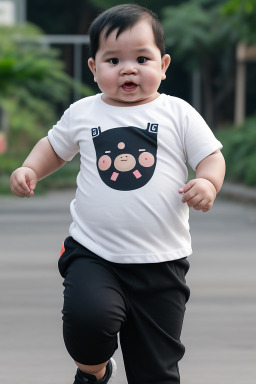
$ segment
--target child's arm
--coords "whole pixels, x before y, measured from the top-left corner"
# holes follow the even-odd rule
[[[37,182],[41,179],[54,172],[58,169],[65,164],[65,161],[58,156],[53,149],[47,137],[45,137],[38,142],[29,155],[21,167],[15,170],[12,174],[10,179],[10,183],[11,189],[13,193],[20,197],[29,197],[33,195],[36,187]]]
[[[182,200],[183,203],[187,203],[189,207],[192,207],[197,210],[201,210],[206,213],[212,207],[217,194],[220,190],[223,183],[224,178],[225,174],[225,161],[222,153],[218,150],[207,157],[201,161],[198,165],[196,169],[196,179],[191,180],[184,186],[179,190],[179,193],[184,193]]]

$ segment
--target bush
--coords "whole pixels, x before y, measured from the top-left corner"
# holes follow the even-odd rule
[[[47,134],[47,132],[56,121],[59,116],[58,109],[63,111],[70,103],[70,99],[74,86],[78,89],[83,97],[92,94],[91,89],[87,86],[79,83],[71,78],[65,71],[64,63],[60,59],[60,53],[58,50],[42,45],[39,39],[42,33],[38,28],[32,25],[21,25],[23,26],[9,27],[0,26],[0,112],[2,112],[8,117],[8,127],[0,127],[0,129],[5,130],[8,137],[8,155],[12,153],[17,154],[26,151],[26,147],[31,148],[39,139]]]
[[[0,155],[0,193],[6,193],[10,192],[9,183],[9,178],[14,169],[21,166],[29,152],[39,139],[47,135],[48,131],[60,116],[59,109],[63,112],[70,103],[70,97],[75,86],[79,91],[82,97],[92,95],[92,90],[87,86],[79,83],[66,74],[64,66],[59,57],[59,52],[55,49],[42,45],[38,39],[42,33],[38,28],[32,25],[22,25],[24,26],[8,27],[0,26],[0,128],[7,137],[8,145],[7,151],[4,155]],[[75,185],[75,179],[77,171],[77,162],[74,166],[67,165],[54,176],[39,183],[38,191],[48,188],[49,183],[57,187],[69,187]]]
[[[231,181],[244,183],[251,186],[256,186],[256,117],[253,117],[246,120],[244,124],[238,127],[236,126],[229,129],[216,131],[216,135],[223,145],[223,148],[222,152],[225,158],[227,167],[226,178]]]

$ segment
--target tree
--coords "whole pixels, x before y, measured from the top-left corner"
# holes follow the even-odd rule
[[[249,44],[256,44],[256,4],[255,0],[229,0],[223,7],[223,13],[227,15],[232,21],[234,28],[236,29],[240,39],[245,41]]]
[[[165,29],[167,45],[172,47],[173,56],[178,59],[191,73],[196,70],[201,73],[203,89],[204,111],[204,115],[208,123],[212,126],[214,125],[215,108],[221,104],[228,93],[232,90],[234,73],[231,69],[234,52],[234,46],[237,36],[231,24],[223,14],[222,10],[223,0],[192,0],[175,7],[167,7],[162,10],[163,20],[163,25]]]
[[[6,112],[9,117],[10,135],[9,137],[12,151],[18,152],[22,151],[25,145],[33,145],[38,139],[44,135],[52,124],[56,119],[57,105],[61,103],[64,105],[68,100],[73,85],[73,81],[69,76],[65,74],[63,64],[58,58],[58,52],[48,47],[41,45],[37,39],[41,32],[39,29],[31,25],[26,26],[6,27],[0,27],[0,108]],[[82,87],[83,94],[90,94],[90,90],[86,87]]]

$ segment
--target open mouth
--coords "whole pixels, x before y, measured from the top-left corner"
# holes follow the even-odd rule
[[[126,83],[122,85],[122,87],[125,91],[130,92],[134,91],[137,87],[137,85],[135,83],[131,82],[126,82]]]

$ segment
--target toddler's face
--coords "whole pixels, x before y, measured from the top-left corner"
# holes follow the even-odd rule
[[[146,103],[151,101],[158,97],[158,89],[162,80],[166,78],[165,73],[170,63],[170,55],[164,55],[161,59],[161,53],[155,42],[155,40],[151,25],[145,20],[141,20],[130,29],[123,32],[116,38],[116,30],[113,31],[106,40],[101,36],[99,48],[94,61],[91,57],[88,62],[90,68],[99,87],[103,94],[103,99],[106,103],[117,106],[138,105]]]

